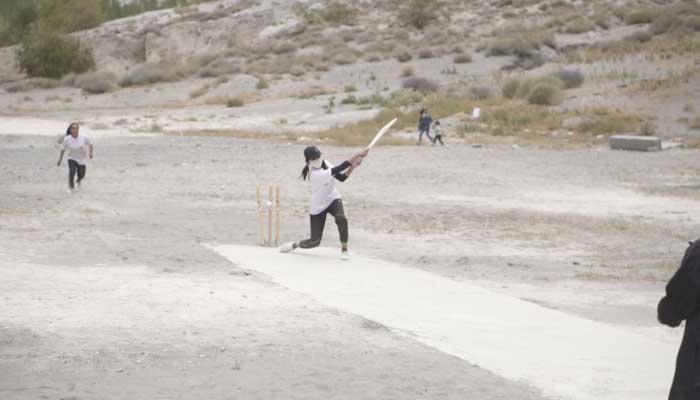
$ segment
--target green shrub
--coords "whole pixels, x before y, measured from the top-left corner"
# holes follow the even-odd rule
[[[48,27],[36,26],[24,38],[17,52],[20,68],[32,77],[40,77],[59,78],[69,73],[83,73],[94,68],[95,62],[92,49],[84,46],[75,38],[56,32]]]
[[[242,107],[244,106],[244,102],[242,99],[238,98],[230,98],[226,100],[226,107],[231,108],[238,107]]]
[[[562,89],[558,85],[547,82],[539,82],[534,84],[528,94],[527,99],[530,104],[541,105],[559,105],[563,100],[563,94]]]
[[[256,84],[256,89],[261,90],[269,88],[269,84],[268,83],[263,77],[257,76],[258,81]]]
[[[510,79],[503,85],[502,89],[502,93],[504,97],[508,98],[512,98],[516,97],[517,92],[521,82],[517,79]]]
[[[353,95],[351,94],[341,100],[341,104],[356,104],[357,102],[357,98]]]
[[[615,134],[635,132],[640,130],[641,122],[640,118],[636,116],[623,113],[619,111],[601,108],[589,111],[583,121],[577,125],[576,129],[581,132],[595,134]]]
[[[633,10],[625,14],[624,20],[627,25],[645,24],[653,22],[658,12],[657,10],[648,8]]]
[[[93,28],[100,25],[106,18],[102,6],[101,0],[40,0],[37,7],[38,19],[55,30],[68,33]]]
[[[399,10],[398,18],[401,25],[408,26],[412,26],[420,30],[422,30],[430,23],[438,19],[442,4],[439,0],[408,0]]]
[[[0,3],[0,46],[4,46],[19,43],[30,25],[36,20],[36,0],[2,0]]]
[[[311,9],[300,3],[295,3],[292,8],[293,12],[308,25],[324,24],[339,25],[353,25],[356,23],[358,12],[356,8],[345,4],[339,1],[331,1],[322,8],[318,9]]]
[[[588,32],[594,29],[594,25],[590,21],[584,17],[578,16],[570,21],[567,25],[565,29],[566,33],[575,34],[579,34],[583,33]]]

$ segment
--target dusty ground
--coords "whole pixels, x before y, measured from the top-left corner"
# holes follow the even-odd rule
[[[152,136],[99,137],[84,189],[74,194],[66,193],[66,166],[56,167],[57,152],[53,136],[7,136],[0,141],[0,263],[2,302],[0,309],[0,397],[11,399],[48,398],[470,398],[512,399],[539,398],[535,391],[390,332],[372,322],[328,308],[228,263],[206,248],[201,243],[256,243],[255,184],[277,182],[283,190],[283,239],[299,238],[307,232],[307,186],[297,178],[302,166],[301,145],[221,138]],[[503,147],[474,148],[453,143],[449,148],[406,146],[377,148],[353,178],[342,186],[351,228],[351,251],[466,280],[547,306],[676,342],[679,332],[656,327],[654,308],[665,281],[677,266],[687,240],[695,239],[698,216],[698,150],[678,150],[655,153],[627,153],[604,150],[549,151]],[[323,147],[327,159],[340,161],[352,149]],[[325,246],[336,246],[337,234],[332,223],[326,229]]]

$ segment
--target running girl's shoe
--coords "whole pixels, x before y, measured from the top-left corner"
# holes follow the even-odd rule
[[[287,253],[291,252],[297,248],[298,247],[296,243],[297,242],[290,242],[283,244],[279,249],[281,253]]]
[[[345,260],[349,260],[351,258],[350,254],[347,249],[345,249],[341,251],[341,259]]]

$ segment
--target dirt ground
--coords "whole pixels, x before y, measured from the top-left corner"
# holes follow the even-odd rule
[[[538,391],[521,383],[507,381],[468,362],[444,354],[365,319],[334,310],[220,258],[202,244],[217,243],[255,244],[257,236],[255,184],[279,183],[283,192],[283,240],[299,239],[307,233],[307,185],[297,178],[303,165],[302,145],[226,138],[154,136],[103,137],[96,140],[95,158],[89,165],[83,189],[67,194],[66,166],[56,167],[58,152],[53,136],[8,135],[0,137],[0,294],[0,399],[314,398],[427,398],[540,399]],[[656,153],[630,153],[596,149],[561,151],[451,144],[446,148],[427,146],[378,147],[341,189],[350,223],[351,251],[463,280],[580,316],[617,325],[676,344],[680,332],[657,327],[654,308],[666,280],[676,268],[688,241],[695,239],[699,212],[699,150],[675,150]],[[341,162],[353,149],[323,147],[324,157]],[[323,245],[337,246],[337,231],[329,222]]]

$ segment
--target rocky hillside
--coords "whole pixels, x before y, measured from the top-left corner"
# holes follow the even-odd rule
[[[15,47],[0,48],[0,104],[8,104],[8,114],[111,108],[196,109],[226,105],[269,116],[263,124],[248,120],[232,124],[236,130],[270,132],[319,131],[371,117],[384,108],[405,111],[427,104],[442,118],[469,111],[474,105],[491,110],[477,126],[452,118],[450,128],[459,137],[472,135],[570,137],[587,143],[613,133],[636,133],[689,138],[700,136],[700,107],[696,101],[700,88],[700,5],[696,0],[658,3],[651,1],[484,0],[436,2],[432,0],[331,2],[267,0],[218,0],[189,7],[155,11],[106,23],[94,29],[73,34],[94,50],[97,70],[56,80],[25,77],[17,66]],[[300,107],[298,114],[270,116],[272,109]],[[309,119],[328,122],[313,125]]]

